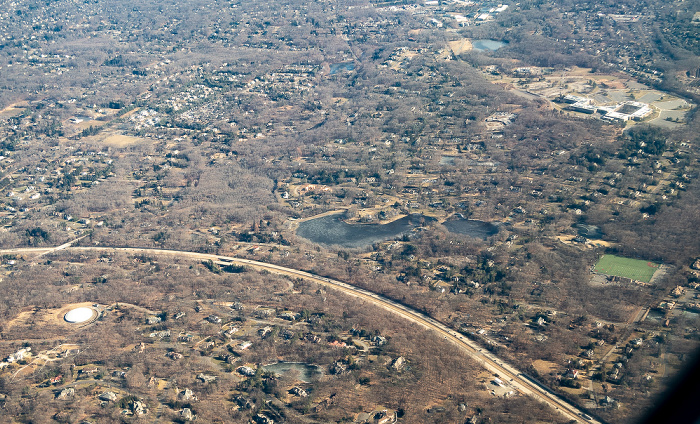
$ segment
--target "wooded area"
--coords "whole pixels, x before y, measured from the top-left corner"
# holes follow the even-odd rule
[[[313,272],[371,290],[430,315],[519,367],[594,415],[615,423],[630,422],[650,408],[697,345],[700,244],[694,230],[700,225],[696,104],[700,101],[697,25],[692,10],[679,2],[582,2],[537,0],[501,5],[454,2],[256,2],[219,4],[202,0],[186,3],[116,1],[75,4],[62,0],[49,3],[18,1],[0,20],[0,172],[2,249],[57,246],[82,237],[75,245],[160,248],[238,256]],[[15,379],[16,362],[1,373],[0,401],[16,422],[99,420],[184,420],[174,387],[195,387],[200,403],[186,403],[199,419],[262,423],[259,406],[272,395],[288,422],[362,422],[360,414],[388,409],[403,414],[401,422],[517,422],[560,419],[531,406],[530,398],[490,395],[477,366],[430,336],[370,308],[312,286],[275,277],[239,269],[116,254],[107,258],[51,254],[36,261],[28,254],[8,253],[1,260],[0,355],[4,358],[25,347],[44,352],[61,343],[79,343],[81,355]],[[330,343],[347,339],[353,328],[392,335],[389,345],[364,349],[371,360],[340,376],[313,383],[308,400],[281,390],[291,379],[243,378],[227,362],[148,337],[139,309],[117,309],[89,331],[68,332],[60,324],[46,326],[25,316],[77,303],[128,304],[172,315],[201,303],[242,302],[241,322],[257,318],[254,305],[318,314],[321,321],[301,320]],[[250,366],[283,359],[326,367],[353,365],[346,352],[280,335],[287,329],[279,318],[274,335],[237,357]],[[50,389],[34,387],[47,379],[87,367],[131,369],[119,383],[122,408],[98,409],[92,387],[79,387],[70,407]],[[333,211],[351,231],[359,232],[411,218],[410,229],[363,244],[325,243],[302,238],[299,227]],[[663,264],[649,283],[621,280],[592,270],[603,253]],[[618,121],[600,112],[572,112],[564,102],[567,95],[588,101],[641,102],[652,110],[645,118]],[[205,320],[212,311],[173,328],[212,337],[224,330]],[[131,395],[163,407],[140,418],[120,412],[135,406]],[[450,222],[482,225],[491,232],[466,234],[450,228]],[[410,369],[394,373],[389,362],[405,356]],[[158,360],[129,350],[144,341]],[[195,379],[207,370],[221,378],[215,385]],[[168,382],[169,392],[149,386],[151,376]],[[255,400],[256,408],[241,407],[235,395]],[[181,362],[165,360],[167,351],[185,355]],[[498,47],[477,50],[479,40],[496,43]],[[181,369],[195,370],[182,383],[177,375]],[[112,352],[103,334],[123,351]],[[235,342],[218,344],[222,354]],[[170,325],[148,329],[159,334]]]

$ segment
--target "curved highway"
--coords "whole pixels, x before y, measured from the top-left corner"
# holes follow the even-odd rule
[[[291,276],[297,276],[340,291],[348,295],[364,299],[395,314],[420,325],[438,334],[446,340],[454,344],[489,371],[495,374],[509,386],[548,405],[570,420],[580,423],[604,424],[602,422],[588,415],[576,406],[564,400],[508,363],[482,348],[477,344],[460,333],[432,318],[420,312],[376,293],[336,280],[291,268],[253,260],[227,256],[184,251],[149,248],[85,247],[71,247],[67,244],[60,246],[60,250],[78,251],[143,253],[187,257],[199,260],[208,260],[224,265],[233,263],[248,266],[255,269],[268,271]],[[0,250],[1,254],[35,253],[41,255],[59,250],[55,248],[18,248],[12,249]]]

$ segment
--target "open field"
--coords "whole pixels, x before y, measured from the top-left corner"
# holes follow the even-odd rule
[[[7,118],[20,115],[25,110],[22,106],[16,105],[11,105],[1,110],[0,111],[0,118]]]
[[[124,147],[140,143],[144,141],[144,140],[137,137],[119,134],[112,134],[101,140],[104,144],[116,147]]]
[[[650,282],[651,278],[659,267],[659,264],[642,260],[620,257],[613,255],[603,255],[594,267],[594,271],[608,275],[622,277],[641,281],[646,283]]]
[[[450,41],[448,44],[454,55],[458,55],[464,52],[472,50],[472,45],[469,39],[461,39],[460,40]]]

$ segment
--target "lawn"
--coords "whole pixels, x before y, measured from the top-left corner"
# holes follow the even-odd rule
[[[608,275],[622,277],[637,280],[648,283],[657,269],[659,268],[659,264],[642,260],[632,259],[611,255],[603,255],[595,266],[593,271]]]

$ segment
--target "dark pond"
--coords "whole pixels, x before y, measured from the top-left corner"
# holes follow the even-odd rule
[[[501,41],[485,39],[476,40],[472,41],[472,46],[474,50],[479,51],[494,51],[506,45],[507,43]]]
[[[476,238],[485,239],[498,233],[499,230],[497,226],[488,222],[466,219],[459,215],[454,215],[447,220],[442,224],[452,233],[461,234]]]
[[[577,227],[579,235],[591,239],[600,239],[603,237],[603,233],[599,227],[592,225],[579,224],[575,226]]]
[[[647,315],[646,320],[648,320],[654,322],[660,322],[664,319],[665,315],[661,312],[655,309],[651,309]]]
[[[354,70],[355,66],[353,62],[344,62],[342,63],[338,63],[330,64],[330,74],[332,75],[337,73],[337,72],[345,70],[346,71],[350,71]]]
[[[298,372],[298,379],[303,382],[307,383],[311,382],[313,378],[323,374],[318,366],[294,362],[278,362],[276,363],[262,366],[264,370],[271,372],[279,376],[289,373],[290,371],[294,371]]]
[[[685,310],[681,312],[681,316],[682,316],[689,319],[697,319],[700,317],[700,313],[693,311]]]
[[[454,165],[455,159],[455,157],[453,156],[442,156],[439,161],[439,164],[442,165]]]
[[[377,242],[392,239],[407,233],[429,221],[434,221],[434,218],[426,217],[419,214],[409,215],[386,224],[350,224],[342,221],[342,214],[335,214],[317,218],[300,223],[297,231],[297,235],[318,244],[331,245],[338,245],[348,248],[359,248],[369,246]]]

